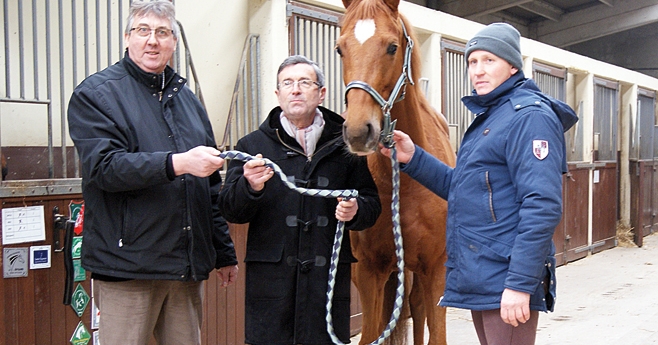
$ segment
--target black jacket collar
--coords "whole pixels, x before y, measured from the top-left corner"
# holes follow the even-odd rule
[[[121,62],[130,76],[142,84],[146,86],[153,92],[158,92],[163,90],[175,76],[174,70],[169,66],[165,66],[164,76],[165,86],[163,89],[163,73],[158,74],[146,72],[136,65],[129,55],[128,49],[126,49],[124,58]]]

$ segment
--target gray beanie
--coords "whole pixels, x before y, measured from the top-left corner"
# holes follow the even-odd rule
[[[523,66],[523,61],[520,49],[520,33],[512,26],[506,23],[492,23],[479,31],[466,45],[465,56],[466,62],[471,52],[478,50],[482,50],[490,52],[499,57],[505,60],[521,71]]]

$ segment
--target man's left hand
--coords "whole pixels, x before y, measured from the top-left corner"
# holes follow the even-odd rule
[[[339,202],[336,208],[335,217],[340,221],[346,222],[352,220],[356,214],[358,210],[358,203],[356,198],[352,198],[348,200],[342,198],[338,198]]]

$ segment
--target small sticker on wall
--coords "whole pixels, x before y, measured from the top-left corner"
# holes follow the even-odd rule
[[[30,269],[36,269],[51,268],[51,245],[44,245],[40,246],[30,246]]]

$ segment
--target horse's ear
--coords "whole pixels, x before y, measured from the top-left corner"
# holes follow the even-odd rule
[[[345,9],[347,9],[353,1],[351,0],[343,0],[343,2]]]
[[[400,1],[401,0],[384,0],[385,4],[394,12],[397,12]],[[343,0],[345,1],[347,0]]]

